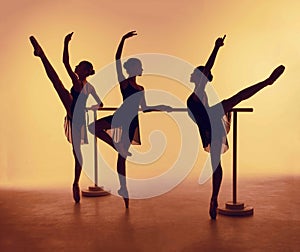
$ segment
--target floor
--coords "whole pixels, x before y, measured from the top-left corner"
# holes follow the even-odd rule
[[[80,205],[72,203],[71,188],[33,190],[0,188],[0,251],[116,251],[240,251],[300,251],[300,217],[298,213],[300,209],[300,200],[298,195],[300,187],[300,178],[295,177],[285,178],[249,179],[239,182],[238,197],[247,204],[254,207],[254,215],[250,217],[231,217],[218,215],[215,221],[210,220],[208,214],[208,205],[210,190],[210,182],[200,186],[195,179],[188,179],[170,192],[162,196],[145,200],[131,200],[129,210],[125,210],[122,199],[113,195],[96,198],[82,198]],[[231,188],[230,182],[224,181],[218,204],[224,205],[226,201],[230,200]]]

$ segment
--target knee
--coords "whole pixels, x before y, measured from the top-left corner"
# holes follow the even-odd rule
[[[119,153],[118,152],[117,166],[118,167],[116,168],[125,167],[126,161],[126,157],[124,157]]]
[[[94,122],[88,125],[88,129],[91,134],[95,134],[95,123]]]
[[[223,173],[223,172],[221,164],[219,164],[215,170],[213,174],[214,175],[220,177],[222,177]]]

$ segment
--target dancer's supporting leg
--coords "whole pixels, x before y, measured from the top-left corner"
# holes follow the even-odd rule
[[[82,162],[83,162],[81,150],[81,129],[77,127],[74,125],[72,125],[72,142],[73,152],[75,163],[75,171],[73,185],[73,197],[75,202],[78,203],[79,203],[80,199],[80,196],[79,181],[82,169]]]
[[[119,175],[120,189],[118,190],[118,194],[123,197],[124,203],[125,203],[125,207],[128,208],[129,206],[129,197],[127,188],[126,177],[126,157],[125,157],[119,153],[118,156],[117,165],[118,177]],[[127,144],[126,147],[127,152],[130,145]]]
[[[117,169],[120,185],[120,189],[118,190],[118,194],[123,197],[125,203],[125,207],[128,208],[129,206],[129,199],[127,187],[126,182],[126,159],[128,151],[130,145],[129,141],[126,141],[127,143],[125,147],[122,140],[122,138],[123,140],[125,135],[123,131],[122,136],[121,142],[120,144],[116,144],[111,137],[106,131],[107,129],[111,129],[111,120],[114,118],[111,116],[103,118],[97,120],[96,122],[92,123],[88,126],[89,131],[97,137],[102,140],[113,148],[118,151]],[[128,134],[126,136],[128,139]]]
[[[216,219],[218,203],[218,196],[222,180],[222,176],[223,174],[221,164],[221,155],[222,139],[218,139],[211,143],[210,150],[211,160],[213,172],[212,183],[212,194],[211,198],[210,205],[209,213],[212,219]]]
[[[242,90],[235,95],[228,99],[223,101],[222,103],[224,110],[225,113],[229,112],[230,110],[242,101],[247,99],[251,97],[266,86],[271,85],[278,79],[283,72],[284,72],[285,68],[285,67],[281,65],[277,67],[267,79],[257,84],[251,86]]]

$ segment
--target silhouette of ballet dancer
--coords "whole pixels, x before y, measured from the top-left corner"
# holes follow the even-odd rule
[[[122,105],[116,110],[114,114],[97,120],[96,122],[89,125],[89,131],[108,144],[118,152],[117,169],[120,185],[120,189],[118,190],[118,194],[123,197],[126,209],[129,207],[129,197],[126,182],[126,162],[127,156],[131,156],[131,154],[128,150],[131,144],[141,144],[140,137],[139,128],[138,111],[141,106],[142,112],[161,111],[165,111],[170,112],[172,108],[166,105],[148,106],[145,99],[144,88],[136,83],[136,76],[141,76],[143,71],[141,61],[136,58],[130,58],[123,65],[129,77],[125,78],[122,68],[121,60],[121,56],[125,40],[138,34],[134,31],[131,31],[123,36],[118,47],[115,57],[117,74],[123,101]],[[109,135],[107,131],[113,129],[121,131],[121,137],[115,139]]]
[[[87,61],[82,61],[75,67],[75,71],[72,70],[69,61],[69,57],[68,46],[73,34],[73,32],[66,36],[64,41],[63,62],[70,77],[73,85],[70,92],[65,88],[62,82],[46,56],[44,52],[34,36],[30,36],[30,41],[34,49],[34,55],[40,58],[42,62],[46,72],[66,110],[67,114],[65,121],[65,132],[68,140],[72,143],[73,153],[75,161],[75,175],[72,189],[73,193],[73,198],[76,203],[80,203],[80,190],[78,185],[82,167],[81,143],[87,143],[85,112],[86,102],[89,94],[92,95],[98,104],[93,106],[93,110],[103,106],[103,105],[94,88],[86,79],[89,76],[94,74],[93,65]],[[73,120],[73,114],[76,103],[77,108],[76,111],[76,120]]]
[[[198,66],[191,75],[190,81],[195,84],[194,92],[188,97],[187,102],[190,117],[194,120],[198,127],[204,149],[210,153],[211,157],[211,162],[213,170],[212,183],[212,194],[210,204],[209,212],[211,219],[216,219],[218,203],[218,196],[222,179],[222,170],[220,156],[227,144],[226,135],[227,134],[223,120],[234,107],[242,101],[251,97],[259,91],[269,85],[273,84],[285,70],[285,67],[281,65],[276,68],[267,79],[242,90],[228,99],[226,99],[215,105],[210,107],[208,103],[208,98],[205,89],[207,83],[213,80],[211,70],[215,61],[218,50],[224,45],[225,35],[223,38],[219,38],[216,40],[214,48],[205,66]]]

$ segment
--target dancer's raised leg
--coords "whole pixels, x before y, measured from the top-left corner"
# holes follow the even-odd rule
[[[99,119],[95,122],[92,123],[88,125],[89,132],[97,137],[109,145],[113,148],[116,149],[114,145],[113,139],[111,137],[106,131],[106,130],[111,129],[111,123],[109,119],[105,118],[100,118],[102,119]],[[110,118],[109,116],[108,118]]]
[[[41,47],[33,36],[30,36],[30,41],[34,49],[34,55],[40,58],[46,71],[47,75],[52,83],[60,98],[69,116],[72,117],[71,106],[73,98],[69,92],[64,86],[62,82],[43,51]]]
[[[277,67],[267,79],[257,84],[251,86],[242,90],[235,95],[226,100],[222,101],[223,108],[225,113],[229,112],[230,110],[242,101],[247,99],[251,97],[266,86],[271,85],[280,77],[283,72],[284,72],[285,68],[283,65],[281,65]]]
[[[124,144],[122,140],[120,142],[116,143],[106,131],[107,130],[112,128],[111,122],[112,118],[112,116],[111,116],[99,119],[95,122],[90,124],[88,127],[90,133],[95,135],[100,139],[109,145],[118,152],[124,157],[130,156],[132,155],[124,146]],[[124,131],[122,134],[124,135]]]

